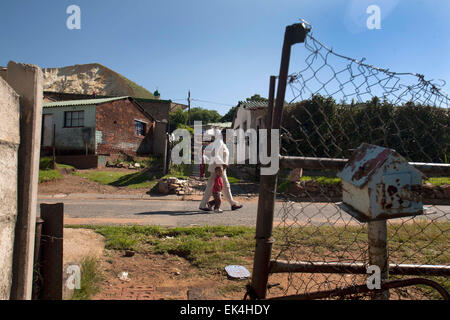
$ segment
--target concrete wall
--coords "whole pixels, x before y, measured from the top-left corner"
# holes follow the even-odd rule
[[[55,140],[55,144],[58,154],[85,154],[85,149],[84,134],[89,135],[88,150],[90,154],[95,153],[96,147],[96,137],[95,133],[96,119],[96,105],[90,105],[88,106],[76,106],[43,108],[43,114],[52,114],[53,118],[53,123],[56,124]],[[84,128],[64,128],[64,117],[66,111],[79,111],[84,110]]]
[[[99,154],[114,154],[122,151],[131,154],[148,154],[152,153],[152,140],[154,124],[153,120],[148,118],[134,103],[127,99],[123,99],[101,104],[97,106],[96,117],[97,152]],[[146,123],[146,131],[145,136],[139,136],[135,134],[135,120],[141,121]]]
[[[7,78],[7,68],[3,67],[0,67],[0,77],[4,79],[6,82]]]
[[[241,107],[239,107],[236,112],[236,116],[234,120],[234,124],[233,129],[237,129],[239,127],[240,129],[244,129],[243,127],[244,121],[246,124],[246,129],[252,128],[255,129],[258,127],[257,122],[258,118],[263,117],[264,117],[262,121],[265,122],[265,116],[267,112],[267,108],[253,109],[248,109]],[[264,127],[259,127],[262,128]]]
[[[15,231],[13,261],[13,276],[11,290],[11,299],[22,300],[31,299],[33,276],[33,271],[37,198],[39,162],[42,116],[42,86],[43,78],[41,69],[34,65],[17,63],[12,61],[8,63],[7,82],[20,96],[20,140],[18,163],[18,211]]]
[[[9,299],[11,286],[12,276],[13,252],[16,219],[17,215],[17,193],[18,171],[18,147],[20,142],[19,121],[20,116],[19,97],[13,89],[0,76],[0,117],[2,125],[0,127],[0,228],[0,300]]]
[[[153,142],[153,154],[159,156],[163,156],[166,149],[167,141],[167,139],[168,123],[164,122],[157,122],[155,126]]]

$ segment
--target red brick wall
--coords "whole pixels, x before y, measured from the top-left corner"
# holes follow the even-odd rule
[[[102,141],[97,146],[97,154],[116,154],[121,151],[130,154],[152,154],[152,137],[154,122],[138,109],[134,103],[127,99],[105,103],[97,106],[96,111],[96,131],[102,131]],[[139,136],[135,134],[135,119],[146,123],[146,136]]]

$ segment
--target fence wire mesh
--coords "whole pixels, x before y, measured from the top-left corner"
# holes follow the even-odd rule
[[[286,95],[288,104],[284,107],[281,131],[281,155],[292,156],[332,158],[349,158],[354,150],[363,142],[394,149],[407,160],[413,162],[448,163],[450,134],[449,98],[434,81],[428,81],[421,74],[399,73],[365,64],[364,59],[357,60],[336,53],[308,34],[304,45],[298,45],[293,55],[291,67],[301,71],[289,75]],[[323,165],[320,170],[281,169],[278,178],[277,195],[281,202],[275,213],[274,245],[271,259],[280,262],[314,262],[361,263],[368,266],[368,228],[366,223],[361,223],[337,206],[335,202],[342,201],[342,188],[340,179],[336,177],[336,172]],[[389,264],[450,265],[449,236],[450,232],[450,178],[438,171],[431,176],[425,176],[422,184],[423,200],[428,209],[426,214],[414,217],[393,219],[387,221],[389,258]],[[268,284],[281,283],[269,291],[269,296],[302,294],[366,284],[368,274],[319,273],[320,269],[310,273],[272,273]],[[437,292],[429,288],[417,286],[390,290],[390,299],[421,299],[440,298]],[[436,281],[450,291],[449,276],[425,276],[419,272],[415,277],[423,276]],[[369,298],[371,294],[356,294],[343,297],[361,299]],[[412,276],[400,276],[390,275],[389,279],[404,279]]]

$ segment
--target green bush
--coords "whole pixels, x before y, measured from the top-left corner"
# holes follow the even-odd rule
[[[386,101],[380,101],[376,96],[370,101],[362,103],[343,103],[338,104],[330,97],[326,98],[316,94],[311,99],[286,107],[283,117],[283,124],[282,155],[299,156],[348,158],[354,149],[364,142],[394,149],[409,161],[445,163],[450,151],[450,112],[446,109],[416,104],[411,102],[396,106]]]
[[[39,164],[39,168],[40,170],[44,170],[55,169],[53,166],[53,161],[51,157],[41,157],[40,160]]]

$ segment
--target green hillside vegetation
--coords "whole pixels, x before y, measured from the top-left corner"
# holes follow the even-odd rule
[[[130,95],[136,98],[140,98],[155,99],[154,95],[149,91],[143,87],[132,81],[124,76],[105,66],[100,64],[97,65],[99,65],[107,70],[112,73],[117,75],[117,76],[123,80],[130,89],[131,90]]]

